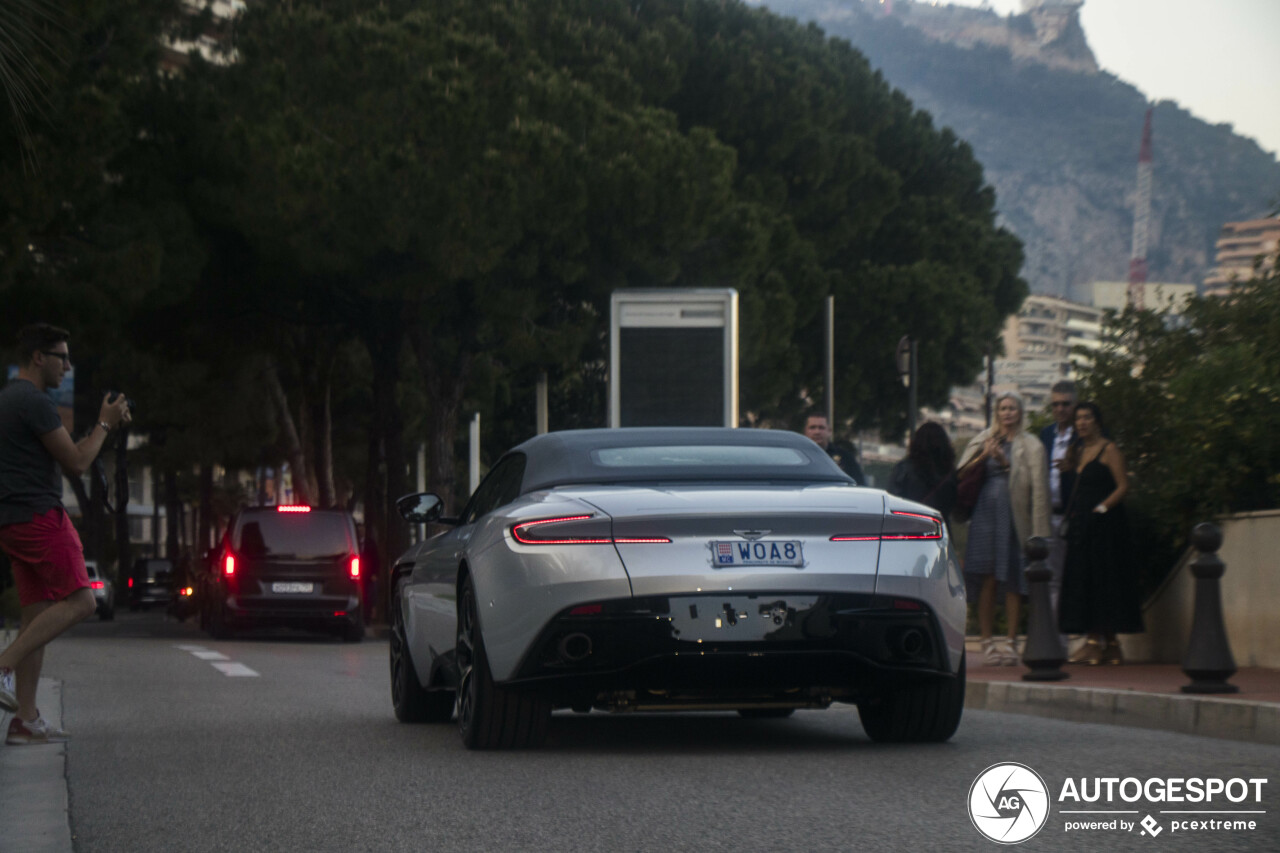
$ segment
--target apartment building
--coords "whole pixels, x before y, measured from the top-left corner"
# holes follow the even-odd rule
[[[1047,406],[1051,385],[1062,379],[1075,379],[1077,365],[1087,362],[1089,357],[1076,349],[1096,350],[1100,344],[1103,309],[1050,295],[1034,294],[1026,299],[1018,313],[1007,320],[1002,335],[1006,357],[995,361],[993,391],[997,394],[1007,390],[1017,391],[1023,398],[1029,411]]]
[[[1204,280],[1204,294],[1220,296],[1228,293],[1236,282],[1247,281],[1253,277],[1256,260],[1261,256],[1266,266],[1274,264],[1280,251],[1280,216],[1269,218],[1227,223],[1223,226],[1216,244],[1216,264]]]
[[[1158,311],[1168,311],[1176,316],[1182,313],[1188,300],[1196,295],[1198,289],[1195,284],[1156,282],[1146,282],[1145,287],[1144,304],[1146,308]],[[1097,281],[1088,285],[1087,289],[1091,295],[1093,306],[1104,311],[1110,309],[1120,311],[1124,309],[1128,300],[1128,283],[1117,281]]]

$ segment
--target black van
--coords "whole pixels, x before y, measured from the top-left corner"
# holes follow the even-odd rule
[[[359,547],[352,516],[343,510],[281,505],[245,508],[233,519],[210,565],[202,588],[201,623],[215,639],[229,638],[236,629],[265,626],[283,626],[336,632],[349,642],[359,642],[364,636]]]
[[[162,558],[138,558],[134,563],[127,581],[128,602],[130,611],[149,608],[154,605],[168,605],[173,595],[173,562]]]

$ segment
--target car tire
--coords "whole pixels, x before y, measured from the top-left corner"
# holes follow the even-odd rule
[[[341,632],[343,641],[349,643],[360,643],[365,637],[365,624],[362,615],[357,614],[352,620],[344,625]]]
[[[227,640],[232,638],[233,631],[228,621],[224,604],[219,603],[212,606],[209,622],[209,633],[212,638],[219,640]]]
[[[948,740],[957,729],[962,715],[965,695],[966,664],[963,655],[956,678],[942,678],[925,683],[909,685],[883,696],[861,702],[857,705],[864,730],[873,741],[892,743],[919,742],[942,742]]]
[[[462,591],[458,599],[458,628],[456,652],[459,680],[457,699],[459,732],[467,749],[505,749],[534,747],[540,745],[545,737],[551,715],[551,704],[536,691],[500,687],[493,682],[479,624],[473,584],[469,576],[464,578]]]
[[[738,714],[745,719],[781,719],[788,718],[793,715],[796,709],[792,708],[745,708],[743,709],[738,709]]]
[[[115,613],[114,607],[106,609],[103,609],[99,614],[100,621],[113,621]]]
[[[393,708],[398,721],[405,723],[448,723],[452,719],[455,702],[455,693],[449,690],[438,690],[430,691],[423,687],[418,678],[408,645],[401,613],[397,602],[393,602],[393,622],[389,640],[389,653]]]

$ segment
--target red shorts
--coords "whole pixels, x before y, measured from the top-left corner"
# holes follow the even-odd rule
[[[10,558],[21,607],[46,601],[60,601],[80,589],[90,587],[84,559],[82,542],[64,509],[55,508],[26,522],[0,526],[0,545]]]

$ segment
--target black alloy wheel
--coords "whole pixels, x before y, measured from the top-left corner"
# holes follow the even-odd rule
[[[451,720],[454,706],[454,691],[444,690],[430,691],[424,688],[418,679],[406,638],[403,616],[400,610],[400,603],[397,599],[392,602],[392,627],[389,640],[389,652],[392,698],[396,719],[404,723],[446,723]]]
[[[464,745],[470,749],[524,748],[538,746],[545,737],[551,711],[550,703],[534,691],[506,688],[495,685],[490,672],[478,619],[474,587],[470,576],[465,576],[458,600],[458,623],[456,657],[459,674],[457,705],[459,731]]]

